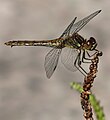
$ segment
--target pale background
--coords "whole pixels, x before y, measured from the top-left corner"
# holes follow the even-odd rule
[[[103,56],[100,58],[99,71],[97,77],[95,81],[92,89],[96,96],[100,100],[106,114],[106,119],[109,120],[110,116],[110,1],[108,0],[0,0],[0,120],[83,120],[83,112],[81,108],[80,101],[80,96],[75,90],[71,90],[69,85],[71,81],[83,82],[83,76],[78,72],[73,73],[68,71],[60,62],[57,69],[49,81],[45,74],[44,66],[44,62],[45,56],[50,49],[51,48],[39,47],[16,47],[12,48],[4,46],[4,42],[13,39],[25,39],[23,38],[32,39],[50,39],[54,38],[59,37],[64,30],[67,26],[73,19],[76,15],[78,18],[78,20],[83,18],[97,10],[102,9],[102,12],[80,31],[80,34],[86,38],[92,36],[96,38],[98,43],[98,49],[104,52]]]

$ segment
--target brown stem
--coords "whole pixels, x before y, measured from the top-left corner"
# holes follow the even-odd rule
[[[87,75],[84,79],[83,88],[83,92],[81,94],[81,102],[82,108],[84,111],[84,116],[86,120],[94,120],[93,117],[92,109],[91,105],[89,101],[89,96],[91,93],[91,88],[94,81],[94,79],[96,76],[96,74],[98,70],[97,71],[99,60],[99,56],[102,56],[102,52],[97,51],[92,60],[91,59],[91,64],[89,68],[90,71],[89,72]]]

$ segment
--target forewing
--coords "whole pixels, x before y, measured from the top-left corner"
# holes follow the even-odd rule
[[[63,48],[63,50],[61,56],[61,61],[65,67],[69,70],[73,72],[77,70],[77,69],[74,65],[74,63],[77,57],[78,53],[77,49],[67,48]]]
[[[47,77],[50,78],[55,70],[57,66],[60,54],[61,54],[62,49],[53,48],[46,56],[45,59],[45,64],[44,64]]]
[[[100,10],[99,10],[95,12],[86,17],[74,24],[73,25],[71,28],[70,33],[70,35],[73,35],[71,34],[76,33],[82,29],[88,22],[98,14],[102,11]]]
[[[73,20],[65,30],[60,37],[68,36],[71,28],[76,20],[77,17],[76,16]]]

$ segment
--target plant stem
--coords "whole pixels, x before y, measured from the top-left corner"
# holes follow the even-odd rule
[[[84,79],[83,88],[83,92],[81,92],[81,101],[82,109],[84,110],[84,114],[85,120],[95,120],[93,118],[93,114],[91,104],[89,100],[89,95],[91,95],[91,88],[94,81],[94,79],[96,76],[96,74],[98,70],[97,71],[99,60],[99,56],[102,56],[102,52],[97,51],[94,56],[92,60],[91,58],[91,64],[89,68],[90,71],[89,72],[87,75]]]

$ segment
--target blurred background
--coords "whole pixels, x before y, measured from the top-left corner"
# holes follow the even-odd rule
[[[45,72],[44,65],[45,56],[51,48],[39,47],[10,47],[4,46],[4,42],[14,39],[31,39],[44,40],[51,39],[59,37],[64,30],[73,19],[76,15],[78,18],[77,20],[81,19],[96,11],[97,10],[102,9],[102,12],[91,21],[79,32],[83,37],[88,39],[92,36],[96,38],[98,43],[98,49],[103,51],[103,55],[100,59],[99,70],[92,89],[96,96],[100,100],[106,114],[106,119],[109,120],[110,116],[109,112],[110,110],[110,52],[110,13],[110,0],[48,0],[0,0],[0,120],[74,120],[79,120],[83,119],[83,112],[81,108],[80,101],[80,95],[74,90],[70,90],[70,82],[74,81],[83,83],[83,77],[81,73],[77,72],[73,73],[64,68],[60,60],[56,70],[51,78],[47,79]]]

